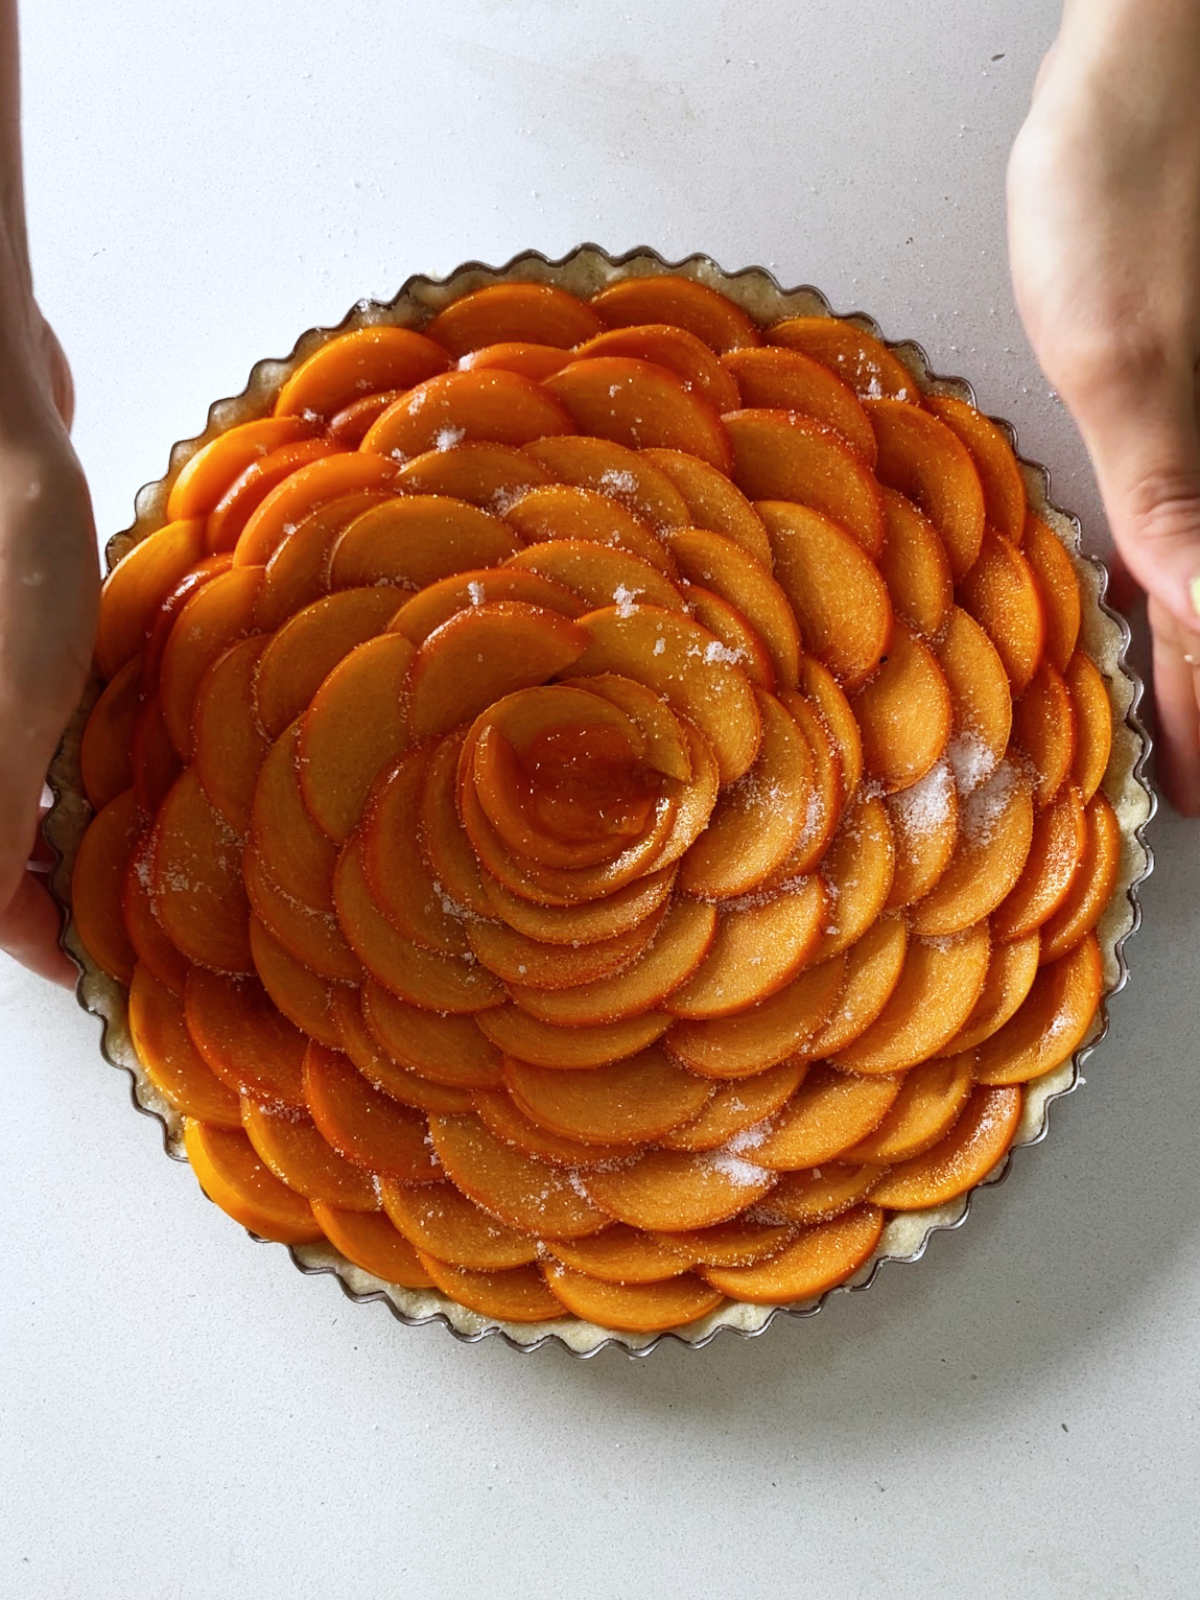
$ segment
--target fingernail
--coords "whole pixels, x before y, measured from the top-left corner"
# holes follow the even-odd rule
[[[1191,581],[1189,588],[1190,601],[1193,609],[1197,616],[1200,616],[1200,576],[1196,576]]]

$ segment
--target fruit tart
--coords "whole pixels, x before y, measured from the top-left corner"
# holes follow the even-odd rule
[[[1044,1130],[1045,1109],[1101,1034],[1149,859],[1140,834],[1151,808],[1124,636],[1069,520],[962,382],[934,378],[916,346],[885,344],[865,317],[835,317],[815,290],[782,291],[767,274],[583,248],[559,264],[526,255],[501,271],[472,266],[304,335],[288,360],[265,362],[138,498],[136,524],[110,544],[91,694],[58,754],[51,824],[83,1002],[106,1018],[106,1045],[210,1198],[246,1228],[414,1321],[440,1315],[458,1334],[646,1350],[666,1331],[698,1344],[724,1325],[755,1332],[781,1307],[804,1311],[963,1217],[971,1191]]]

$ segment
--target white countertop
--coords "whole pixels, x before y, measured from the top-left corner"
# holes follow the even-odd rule
[[[885,1268],[873,1289],[747,1343],[727,1335],[702,1354],[665,1346],[645,1362],[459,1346],[439,1327],[411,1330],[295,1271],[281,1247],[258,1247],[199,1196],[189,1171],[163,1158],[157,1125],[132,1113],[127,1079],[101,1062],[97,1026],[71,999],[5,967],[0,974],[0,1162],[8,1180],[6,1259],[0,1302],[0,1592],[14,1600],[322,1600],[341,1595],[655,1596],[792,1595],[1174,1597],[1196,1595],[1200,1266],[1200,1000],[1200,832],[1166,815],[1152,829],[1161,867],[1145,891],[1146,928],[1129,947],[1134,976],[1081,1091],[1053,1109],[1051,1136],[916,1266]],[[983,405],[1016,421],[1025,451],[1052,465],[1057,499],[1082,513],[1094,548],[1105,539],[1081,445],[1032,362],[1011,304],[1003,246],[1004,157],[1058,9],[1055,0],[931,1],[722,0],[470,0],[427,8],[376,3],[25,0],[26,156],[34,259],[43,302],[73,359],[79,391],[78,440],[105,535],[129,521],[134,489],[163,470],[170,441],[200,430],[209,399],[239,389],[254,357],[285,352],[304,326],[336,320],[359,295],[388,295],[408,273],[595,239],[614,251],[649,242],[669,256],[702,248],[728,268],[759,262],[924,343],[937,368],[971,376]]]

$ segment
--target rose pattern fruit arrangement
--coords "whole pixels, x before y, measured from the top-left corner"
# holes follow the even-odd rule
[[[415,1303],[510,1326],[575,1320],[646,1335],[742,1308],[807,1302],[865,1269],[890,1221],[955,1202],[1002,1162],[1020,1128],[1028,1085],[1047,1082],[1095,1032],[1108,978],[1097,926],[1119,887],[1128,835],[1104,786],[1114,733],[1112,687],[1080,639],[1095,600],[1028,486],[1004,431],[855,323],[824,315],[755,316],[700,277],[654,270],[607,279],[590,295],[516,274],[449,294],[439,309],[319,337],[185,458],[105,582],[96,658],[101,691],[78,742],[78,769],[93,815],[73,862],[70,911],[84,957],[119,986],[137,1059],[210,1198],[257,1235],[302,1247],[318,1242]]]

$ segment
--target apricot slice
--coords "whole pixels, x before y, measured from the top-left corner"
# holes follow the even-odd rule
[[[1076,734],[1074,705],[1066,685],[1055,667],[1043,661],[1029,686],[1013,708],[1013,737],[1023,752],[1030,758],[1036,775],[1034,792],[1035,804],[1040,808],[1050,803],[1070,774],[1075,760]]]
[[[443,307],[426,327],[426,334],[457,358],[484,345],[517,340],[535,341],[568,349],[600,332],[599,316],[590,307],[566,291],[551,285],[510,282],[490,285],[471,292]]]
[[[357,823],[372,784],[385,767],[397,760],[407,743],[407,721],[404,694],[407,673],[416,652],[406,638],[389,632],[367,640],[350,651],[328,674],[300,721],[296,745],[296,758],[301,795],[311,816],[334,843],[344,843]]]
[[[683,602],[674,583],[662,572],[661,565],[653,565],[631,550],[572,536],[529,546],[511,558],[503,574],[513,580],[519,572],[525,578],[544,583],[579,599],[578,609],[570,611],[571,616],[613,603],[615,597],[626,605],[649,603],[668,609],[683,610]],[[513,516],[542,492],[535,491],[514,509]],[[652,538],[640,524],[633,523],[641,539]],[[562,489],[559,493],[585,495],[591,492]],[[622,508],[612,506],[614,510],[624,515]]]
[[[127,789],[107,804],[91,821],[81,841],[72,872],[72,915],[77,933],[96,964],[120,983],[129,983],[137,959],[122,918],[122,898],[126,876],[144,825],[133,789]]]
[[[795,1229],[787,1224],[744,1217],[737,1217],[726,1223],[677,1235],[679,1242],[690,1246],[698,1267],[713,1266],[748,1266],[767,1259],[776,1254],[795,1237]]]
[[[776,580],[782,589],[798,622],[802,645],[828,667],[840,681],[854,688],[871,674],[885,655],[892,629],[892,608],[882,578],[858,542],[828,517],[808,507],[777,500],[762,501],[756,507],[767,528],[773,554]]]
[[[946,1053],[966,1058],[973,1049],[1005,1024],[1025,1000],[1036,976],[1039,962],[1040,941],[1036,931],[1021,938],[993,945],[985,984],[977,1002],[963,1028],[946,1047]]]
[[[421,810],[422,840],[431,871],[442,887],[450,906],[459,906],[469,915],[490,918],[496,915],[489,895],[485,893],[484,878],[472,846],[461,824],[457,811],[458,765],[465,740],[464,733],[450,734],[437,743],[429,760]]]
[[[912,786],[928,773],[945,750],[952,726],[952,692],[938,660],[926,645],[903,623],[897,623],[879,668],[851,697],[861,736],[865,769],[890,793]]]
[[[319,1200],[310,1202],[313,1214],[326,1238],[353,1264],[384,1281],[409,1288],[430,1288],[433,1281],[420,1262],[412,1245],[393,1225],[387,1217],[377,1212],[357,1212],[334,1206]]]
[[[303,468],[330,456],[335,450],[333,442],[325,437],[312,437],[285,444],[252,461],[230,485],[206,518],[205,545],[210,552],[234,551],[249,519],[271,492],[284,484]],[[261,565],[266,557],[250,564]]]
[[[813,758],[808,743],[792,717],[774,696],[760,692],[757,697],[763,732],[757,760],[743,778],[722,793],[703,833],[685,856],[679,884],[686,892],[711,898],[737,896],[757,887],[786,860],[805,826],[808,804],[815,791]]]
[[[978,560],[960,582],[959,594],[963,607],[983,626],[1006,667],[1015,696],[1022,693],[1038,668],[1044,644],[1045,624],[1039,592],[1029,563],[1009,539],[987,530]]]
[[[212,1072],[235,1093],[244,1093],[299,1109],[305,1105],[301,1074],[307,1041],[295,1026],[281,1015],[256,977],[232,978],[196,967],[189,970],[184,997],[186,1027],[196,1049]]]
[[[309,1200],[318,1199],[354,1211],[379,1210],[379,1202],[371,1175],[338,1154],[326,1141],[309,1116],[289,1107],[265,1106],[248,1097],[242,1097],[243,1127],[258,1156],[279,1180]]]
[[[329,570],[329,587],[335,590],[385,583],[416,590],[466,569],[496,565],[519,549],[519,541],[503,522],[465,501],[429,495],[415,495],[385,500],[365,510],[344,530],[332,548]]]
[[[601,1232],[581,1239],[551,1241],[546,1248],[550,1257],[563,1266],[608,1284],[637,1284],[662,1282],[688,1271],[694,1259],[688,1246],[668,1236],[647,1233],[615,1223]]]
[[[418,647],[434,630],[459,612],[486,602],[512,600],[559,612],[569,618],[576,618],[590,608],[563,585],[523,569],[531,564],[520,559],[529,552],[521,552],[513,560],[519,564],[496,568],[468,569],[430,584],[404,602],[388,625],[388,631],[400,634]]]
[[[554,612],[512,600],[486,603],[455,615],[435,630],[421,644],[413,664],[410,681],[410,725],[415,738],[443,732],[472,716],[503,694],[542,682],[571,665],[587,650],[588,640],[583,628]]]
[[[728,659],[738,664],[756,687],[773,690],[778,687],[775,672],[763,643],[743,614],[722,596],[697,584],[684,581],[678,587],[691,617],[714,636],[726,650]]]
[[[611,939],[586,944],[548,945],[521,934],[504,923],[478,920],[467,923],[466,934],[472,950],[482,964],[507,983],[524,984],[540,990],[564,989],[609,977],[627,968],[645,948],[659,927],[664,908],[660,908],[637,925]]]
[[[950,428],[922,408],[894,399],[882,398],[864,402],[878,442],[876,474],[880,482],[903,493],[927,515],[942,539],[956,581],[976,563],[985,531],[985,506],[982,485],[969,451]]]
[[[256,610],[256,625],[264,631],[274,632],[292,615],[327,592],[330,553],[342,532],[363,512],[388,498],[381,489],[343,496],[318,506],[300,521],[282,540],[266,564]]]
[[[933,650],[949,689],[955,737],[949,755],[960,791],[968,793],[987,777],[1006,753],[1012,722],[1012,700],[1007,674],[998,652],[980,625],[959,607],[953,607]]]
[[[640,607],[626,616],[620,605],[591,612],[576,625],[588,643],[574,664],[576,674],[615,673],[636,678],[661,695],[699,728],[711,743],[723,783],[731,783],[748,771],[757,753],[761,725],[753,690],[745,673],[724,658],[725,647],[706,630],[678,614],[653,606]]]
[[[459,357],[458,366],[464,370],[500,368],[539,382],[572,360],[571,350],[554,345],[523,340],[508,340],[482,346]]]
[[[445,369],[449,362],[443,348],[426,335],[391,325],[363,326],[328,340],[300,362],[281,385],[274,407],[275,415],[313,415],[327,419],[363,393],[391,388],[406,389]]]
[[[875,438],[869,419],[852,390],[824,364],[796,350],[771,345],[728,352],[722,358],[723,365],[734,377],[741,397],[722,408],[730,411],[739,404],[745,408],[785,410],[807,416],[835,429],[868,465],[873,465],[876,454]]]
[[[134,777],[134,790],[139,808],[148,815],[156,813],[181,770],[181,765],[167,733],[157,693],[143,700],[136,716],[131,743],[131,761]]]
[[[606,1144],[589,1145],[556,1134],[536,1123],[524,1113],[505,1090],[476,1090],[471,1097],[472,1108],[487,1129],[504,1142],[528,1154],[570,1169],[604,1164],[621,1159],[628,1154],[628,1148]]]
[[[133,655],[104,689],[92,708],[83,732],[80,749],[81,774],[86,795],[93,810],[98,811],[134,783],[130,749],[141,696],[141,657]]]
[[[1006,1154],[1016,1130],[1022,1106],[1021,1087],[990,1088],[981,1085],[974,1089],[962,1113],[943,1139],[926,1152],[892,1168],[873,1192],[872,1199],[881,1206],[898,1211],[920,1210],[952,1200],[983,1180]]]
[[[540,384],[504,368],[446,371],[415,386],[393,403],[368,430],[360,448],[364,452],[406,461],[433,449],[453,447],[467,441],[497,443],[514,447],[548,435],[572,432],[571,416],[550,391],[554,378]]]
[[[611,284],[591,298],[591,306],[607,327],[625,327],[655,322],[685,329],[717,353],[761,342],[758,328],[748,314],[727,297],[697,280],[674,274],[626,278]]]
[[[779,992],[754,1007],[728,1017],[676,1022],[663,1041],[668,1052],[692,1071],[707,1077],[741,1079],[753,1076],[804,1050],[826,1023],[842,991],[845,978],[845,957],[839,957],[803,972]]]
[[[824,1026],[806,1045],[806,1054],[816,1059],[834,1054],[865,1033],[884,1008],[899,982],[908,945],[907,925],[901,916],[881,916],[846,952],[846,980],[839,1004]]]
[[[678,1124],[692,1120],[712,1095],[712,1084],[692,1075],[652,1046],[632,1056],[586,1070],[569,1071],[537,1066],[511,1058],[505,1060],[504,1081],[515,1102],[529,1118],[555,1133],[588,1144],[638,1144],[657,1138]]]
[[[917,1065],[905,1074],[900,1092],[880,1124],[865,1138],[845,1153],[846,1161],[883,1165],[904,1161],[922,1153],[937,1143],[953,1124],[964,1107],[973,1086],[970,1057],[959,1055],[951,1058],[932,1060]]]
[[[692,747],[698,737],[694,729],[689,733],[664,698],[637,680],[617,674],[595,674],[585,678],[560,680],[565,686],[582,689],[617,707],[639,731],[644,741],[642,759],[651,770],[686,783],[693,778],[696,765],[692,758]]]
[[[190,965],[171,942],[154,915],[150,887],[151,881],[150,866],[153,843],[152,831],[142,833],[135,844],[124,879],[121,902],[121,920],[139,964],[170,992],[181,997]]]
[[[764,1196],[775,1183],[775,1174],[726,1151],[689,1152],[655,1149],[633,1159],[629,1164],[607,1171],[580,1173],[578,1181],[596,1205],[619,1221],[637,1228],[668,1233],[707,1227],[727,1220]]]
[[[632,358],[661,367],[672,373],[687,389],[695,392],[719,413],[736,408],[740,403],[737,385],[708,345],[687,330],[664,323],[649,323],[611,329],[578,346],[574,353],[576,361],[610,356]]]
[[[351,886],[346,875],[358,880],[360,869],[379,909],[406,938],[441,954],[462,957],[468,951],[464,920],[430,872],[420,847],[419,820],[426,775],[427,751],[420,749],[409,752],[378,786],[368,808],[358,846],[349,845],[345,857],[358,852],[361,860],[357,865],[344,858],[337,869],[347,915],[361,895],[361,882]]]
[[[572,1238],[598,1232],[608,1219],[587,1197],[581,1180],[549,1163],[512,1148],[488,1131],[476,1116],[433,1115],[428,1121],[434,1148],[452,1182],[470,1198],[509,1225],[548,1237]]]
[[[479,1029],[473,1016],[461,1014],[440,1015],[408,1004],[376,981],[370,980],[362,988],[362,1014],[371,1034],[389,1057],[411,1071],[445,1086],[470,1089],[495,1087],[501,1080],[501,1056]]]
[[[725,535],[765,566],[771,566],[771,551],[765,528],[750,502],[724,474],[691,453],[676,450],[651,448],[642,454],[671,481],[686,505],[685,523]]]
[[[1086,934],[1092,931],[1112,896],[1117,880],[1122,844],[1120,826],[1113,808],[1102,792],[1097,791],[1085,810],[1087,837],[1084,853],[1069,892],[1060,906],[1041,927],[1040,958],[1042,962],[1056,961],[1073,949]]]
[[[526,451],[506,445],[477,441],[463,443],[447,449],[433,449],[413,458],[400,467],[395,476],[396,486],[404,493],[445,496],[465,501],[483,510],[502,515],[513,502],[529,489],[551,481],[551,475],[530,458]]]
[[[241,873],[241,839],[209,801],[193,772],[185,771],[175,783],[160,807],[155,827],[151,874],[151,889],[155,914],[176,947],[190,960],[226,973],[245,973],[251,968],[247,928],[249,910]]]
[[[1033,573],[1043,604],[1045,630],[1044,649],[1046,660],[1061,674],[1066,672],[1077,642],[1081,623],[1081,599],[1078,581],[1071,557],[1063,543],[1040,517],[1030,516],[1027,523],[1023,551]]]
[[[418,1251],[418,1258],[429,1273],[436,1287],[453,1300],[482,1316],[504,1323],[538,1323],[561,1318],[562,1305],[546,1286],[540,1267],[530,1265],[503,1272],[487,1273],[454,1267]]]
[[[259,418],[233,426],[200,445],[181,468],[169,492],[165,513],[170,521],[205,518],[249,465],[280,447],[312,436],[317,430],[316,420],[289,416]]]
[[[1099,787],[1107,770],[1112,745],[1113,711],[1106,684],[1098,669],[1088,656],[1076,650],[1063,677],[1073,705],[1076,736],[1072,776],[1080,791],[1084,804],[1088,804]]]
[[[385,1177],[380,1184],[384,1209],[394,1226],[418,1249],[448,1263],[475,1271],[504,1271],[536,1260],[539,1241],[489,1215],[448,1181],[408,1186]]]
[[[784,988],[810,959],[817,945],[827,903],[825,888],[815,876],[790,889],[780,890],[763,903],[723,902],[717,930],[705,958],[691,978],[667,997],[665,1004],[674,1015],[693,1020],[724,1017],[754,1005]]]
[[[1017,1084],[1042,1076],[1068,1059],[1085,1038],[1094,1021],[1103,994],[1103,961],[1096,936],[1089,934],[1065,956],[1040,968],[1028,995],[1014,1017],[979,1045],[974,1064],[975,1082],[994,1086]]]
[[[728,413],[722,419],[733,449],[733,480],[752,501],[791,501],[807,506],[841,525],[872,559],[880,553],[884,540],[883,516],[878,486],[869,469],[838,432],[817,421],[783,410],[750,408]]]
[[[184,1135],[186,1153],[202,1189],[223,1211],[259,1237],[289,1244],[309,1242],[322,1237],[308,1201],[279,1180],[261,1161],[242,1129],[224,1128],[190,1118],[185,1122]]]
[[[800,641],[798,627],[787,593],[771,576],[767,568],[725,536],[707,530],[689,529],[672,532],[665,539],[685,578],[709,588],[739,610],[765,645],[780,683],[787,688],[795,687],[799,671]]]
[[[168,594],[204,554],[203,523],[194,519],[171,521],[134,545],[106,577],[101,591],[95,652],[96,667],[105,679],[113,679],[121,667],[142,648],[152,620]]]
[[[279,1011],[312,1039],[335,1048],[340,1047],[340,1035],[333,1017],[332,996],[339,985],[329,982],[296,959],[257,917],[252,917],[250,924],[250,944],[254,965],[263,986]]]
[[[609,549],[615,556],[625,552],[665,575],[674,569],[656,534],[621,503],[596,489],[569,484],[551,484],[531,489],[505,511],[506,522],[531,544],[550,545],[546,554],[552,556],[558,542],[573,541]],[[603,589],[599,605],[612,601],[615,586]]]
[[[809,1226],[830,1221],[850,1210],[868,1197],[886,1170],[882,1165],[855,1165],[840,1161],[822,1164],[819,1168],[782,1173],[768,1200],[754,1214]]]
[[[778,887],[813,870],[823,858],[841,816],[843,801],[841,790],[843,778],[842,752],[820,713],[806,696],[785,690],[782,700],[804,737],[813,758],[813,783],[805,804],[800,830],[791,851],[768,882],[768,887]]]
[[[388,587],[346,589],[326,596],[293,615],[276,633],[261,655],[255,682],[255,704],[258,723],[270,739],[276,739],[307,706],[330,671],[358,645],[382,631],[400,601],[398,591]]]
[[[660,1282],[626,1283],[606,1282],[553,1261],[542,1264],[546,1282],[555,1297],[568,1312],[608,1327],[648,1333],[682,1326],[714,1310],[724,1299],[723,1293],[690,1272]]]
[[[951,860],[932,891],[912,908],[913,930],[930,938],[955,934],[989,916],[1016,886],[1029,860],[1034,833],[1034,808],[1026,781],[1012,763],[1006,760],[983,785],[970,794],[961,805],[959,839]]]
[[[883,1214],[876,1205],[867,1204],[807,1231],[767,1262],[745,1267],[704,1267],[701,1273],[706,1280],[732,1298],[764,1304],[808,1300],[846,1280],[872,1255],[883,1229]]]
[[[465,1111],[471,1108],[471,1091],[466,1088],[440,1084],[401,1064],[385,1053],[367,1026],[362,1010],[363,990],[339,984],[331,994],[331,1013],[341,1036],[341,1048],[370,1084],[404,1104],[423,1111]],[[462,1019],[448,1019],[447,1033],[454,1034]],[[484,1042],[476,1031],[475,1037],[481,1046]],[[398,1007],[403,1002],[391,1002]]]
[[[990,941],[986,924],[979,924],[956,936],[935,940],[911,938],[900,978],[881,1013],[868,1029],[830,1058],[839,1071],[867,1075],[896,1073],[937,1054],[958,1032],[970,1015],[982,991],[988,969]]]
[[[851,946],[871,928],[886,906],[894,874],[895,850],[887,810],[878,798],[860,798],[846,811],[822,866],[821,872],[828,898],[828,912],[812,959],[823,962]]]
[[[565,1070],[594,1068],[644,1050],[664,1033],[672,1020],[665,1012],[650,1012],[610,1023],[564,1028],[542,1022],[511,1005],[482,1012],[475,1020],[480,1031],[503,1053],[533,1065]]]
[[[206,671],[230,646],[255,630],[255,607],[263,576],[261,568],[232,568],[211,579],[188,598],[178,613],[162,654],[159,692],[163,719],[174,747],[185,761],[191,758],[193,747],[192,718],[198,687]]]
[[[1028,860],[1021,876],[992,919],[993,935],[1002,941],[1018,939],[1040,927],[1065,900],[1080,866],[1087,842],[1087,831],[1079,792],[1068,784],[1053,803],[1036,816]]]
[[[401,389],[388,389],[363,395],[352,401],[331,416],[326,429],[329,437],[342,449],[357,450],[375,422],[405,392]]]
[[[349,948],[333,914],[306,905],[280,888],[264,867],[252,845],[244,853],[243,864],[247,893],[254,914],[294,959],[321,977],[348,982],[356,982],[362,975],[361,966]]]
[[[276,485],[262,498],[245,522],[234,549],[234,565],[266,565],[281,543],[305,518],[322,505],[355,493],[393,489],[398,476],[395,462],[356,451],[333,453],[302,466]]]
[[[425,1142],[426,1128],[425,1117],[372,1087],[344,1055],[311,1043],[304,1059],[304,1091],[309,1111],[319,1133],[339,1155],[372,1171],[411,1183],[432,1181],[441,1175]]]
[[[888,796],[885,802],[893,834],[895,865],[892,885],[886,902],[889,907],[907,906],[921,899],[933,889],[951,860],[959,835],[959,804],[958,793],[949,763],[944,758],[914,785]]]
[[[800,351],[830,369],[862,400],[883,397],[919,402],[919,390],[913,375],[881,340],[850,322],[831,316],[799,316],[778,321],[766,331],[768,343]]]
[[[238,833],[245,833],[250,825],[255,787],[270,745],[255,723],[253,712],[253,685],[258,660],[267,641],[263,635],[252,635],[233,644],[211,663],[197,686],[191,717],[194,771],[206,795],[227,823]]]
[[[544,380],[542,387],[559,400],[579,433],[612,440],[633,448],[686,448],[722,471],[728,471],[731,461],[730,445],[714,405],[689,388],[671,371],[650,361],[622,355],[601,355],[573,362]]]
[[[797,1088],[807,1068],[803,1062],[793,1057],[753,1076],[727,1084],[711,1085],[712,1093],[697,1115],[685,1122],[678,1124],[660,1136],[660,1142],[670,1149],[696,1151],[715,1149],[777,1111]]]
[[[863,773],[863,757],[861,736],[853,709],[845,694],[828,668],[811,656],[804,656],[801,662],[799,682],[801,692],[811,701],[836,747],[839,763],[841,802],[845,802],[857,788]]]
[[[646,455],[614,441],[579,435],[561,437],[548,437],[525,446],[523,454],[537,464],[555,481],[597,491],[619,503],[654,532],[690,524],[686,502],[670,478]]]
[[[320,910],[332,910],[332,879],[337,853],[334,845],[312,819],[303,803],[296,758],[300,728],[297,720],[270,747],[260,769],[251,809],[250,842],[267,872],[279,886],[305,904]]]
[[[877,564],[885,581],[896,614],[925,638],[930,639],[939,631],[953,602],[953,585],[948,558],[939,535],[930,520],[898,491],[886,487],[881,490],[885,520],[886,542]]]
[[[1020,545],[1025,535],[1026,496],[1023,478],[1011,445],[1000,428],[974,406],[949,395],[927,395],[925,406],[959,437],[970,453],[983,488],[987,520],[994,529],[1014,545]]]
[[[623,935],[659,910],[667,901],[675,880],[674,868],[665,868],[636,880],[613,894],[596,901],[568,907],[541,906],[514,894],[495,881],[487,878],[485,885],[486,909],[520,934],[537,942],[559,947],[579,945],[584,946]]]
[[[141,1064],[151,1081],[180,1113],[226,1127],[241,1127],[238,1096],[213,1073],[196,1050],[186,1029],[181,998],[160,982],[139,962],[133,971],[129,993],[129,1029]]]
[[[812,1069],[784,1107],[740,1146],[755,1163],[769,1169],[800,1170],[840,1157],[879,1125],[901,1092],[902,1076],[851,1076],[821,1064]]]

